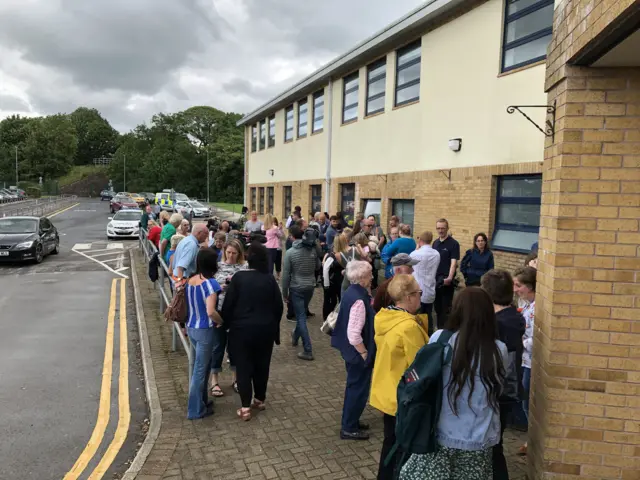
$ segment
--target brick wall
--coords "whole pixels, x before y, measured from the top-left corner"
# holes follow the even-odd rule
[[[472,247],[473,236],[482,231],[492,238],[495,210],[496,176],[533,173],[541,173],[542,163],[524,163],[453,169],[449,171],[422,171],[383,175],[365,175],[332,179],[330,194],[330,214],[340,210],[340,184],[356,183],[356,214],[361,210],[363,199],[382,199],[382,224],[386,225],[391,215],[392,200],[411,199],[415,200],[414,227],[414,236],[425,230],[431,230],[435,235],[435,224],[438,218],[448,218],[452,234],[460,243],[462,251]],[[283,186],[292,186],[292,207],[300,204],[304,215],[308,215],[310,207],[310,186],[316,184],[323,184],[323,206],[327,190],[324,180],[318,179],[293,182],[284,182],[272,184],[250,184],[249,188],[275,186],[274,212],[279,219],[283,212]],[[523,265],[525,255],[507,252],[495,251],[496,266],[512,271]]]
[[[573,45],[584,45],[602,30],[602,17],[610,21],[632,2],[593,1],[588,9],[580,2],[565,1],[556,13],[556,38],[550,46],[548,86],[550,103],[555,100],[558,106],[555,143],[548,141],[545,153],[540,239],[540,255],[536,306],[530,420],[529,465],[533,479],[567,479],[572,478],[633,480],[640,478],[640,268],[640,87],[640,68],[600,69],[559,65],[579,52]]]

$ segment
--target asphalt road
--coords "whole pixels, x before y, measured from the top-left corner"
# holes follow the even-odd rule
[[[141,426],[147,414],[137,348],[138,341],[133,294],[128,274],[128,248],[136,247],[137,241],[107,242],[105,228],[108,221],[108,202],[81,199],[80,204],[51,218],[61,235],[61,253],[57,256],[48,256],[41,265],[0,265],[0,356],[0,479],[43,479],[109,478],[124,472],[141,439]]]

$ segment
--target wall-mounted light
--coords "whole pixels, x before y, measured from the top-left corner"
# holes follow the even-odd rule
[[[450,139],[448,142],[448,148],[454,152],[458,152],[461,150],[462,144],[462,139],[460,138],[456,138],[454,139]]]
[[[270,169],[269,172],[270,175],[273,176],[274,176],[274,170],[272,169]]]

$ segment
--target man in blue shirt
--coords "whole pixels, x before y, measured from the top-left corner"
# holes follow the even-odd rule
[[[198,224],[194,226],[192,234],[179,243],[174,255],[174,267],[172,272],[177,283],[193,275],[196,270],[196,258],[200,249],[200,245],[208,240],[208,230],[205,224]]]

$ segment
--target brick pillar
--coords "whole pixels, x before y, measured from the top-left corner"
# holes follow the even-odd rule
[[[549,103],[558,102],[555,144],[548,140],[544,161],[540,240],[540,252],[534,340],[529,448],[530,479],[640,479],[640,177],[640,68],[604,69],[565,66],[549,87]]]

